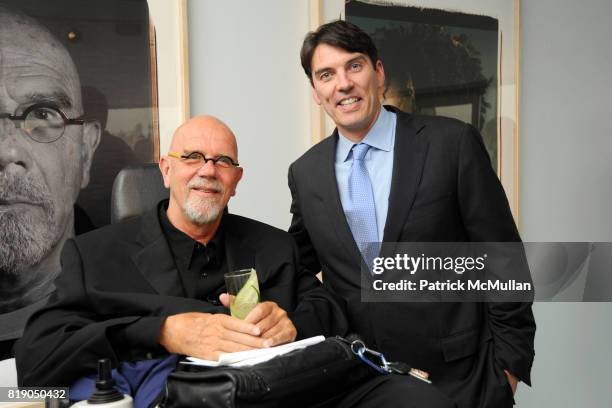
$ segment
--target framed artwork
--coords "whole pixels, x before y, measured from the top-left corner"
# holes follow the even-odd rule
[[[358,25],[372,37],[376,44],[385,68],[386,84],[383,97],[384,103],[394,105],[405,111],[422,114],[452,117],[473,125],[480,131],[492,163],[505,189],[515,220],[519,222],[519,187],[518,183],[519,137],[518,97],[519,81],[519,0],[480,0],[468,2],[456,0],[348,0],[341,3],[333,2],[325,4],[315,1],[311,2],[311,18],[318,19],[320,23],[341,17]],[[321,118],[317,105],[312,107],[314,139],[319,140],[332,132],[334,124]]]
[[[0,360],[10,355],[12,342],[20,336],[27,318],[51,292],[53,279],[60,271],[60,254],[65,241],[73,236],[104,226],[110,222],[110,200],[113,181],[120,170],[127,166],[158,161],[160,152],[168,149],[159,142],[164,134],[168,143],[172,133],[189,115],[185,0],[0,0],[0,82],[8,92],[0,93],[3,150],[12,152],[10,165],[0,169],[0,188],[4,199],[0,213],[0,292]]]

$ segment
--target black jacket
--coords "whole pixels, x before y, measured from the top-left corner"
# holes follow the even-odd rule
[[[77,379],[96,372],[96,359],[110,357],[115,368],[122,362],[149,359],[168,355],[158,343],[160,328],[166,316],[186,312],[227,313],[226,309],[204,301],[186,298],[174,261],[155,210],[144,215],[79,236],[65,244],[62,259],[62,271],[55,283],[57,288],[46,306],[32,316],[21,339],[16,343],[16,357],[19,383],[23,386],[69,386]],[[250,219],[230,214],[224,214],[225,251],[228,270],[256,267],[262,300],[272,300],[288,312],[301,338],[321,334],[329,335],[344,334],[347,325],[341,301],[337,303],[312,275],[299,270],[295,243],[288,233]]]

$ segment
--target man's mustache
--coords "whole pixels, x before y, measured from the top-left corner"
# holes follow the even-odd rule
[[[47,211],[52,210],[53,206],[52,199],[45,184],[38,179],[29,175],[23,176],[18,176],[12,173],[0,172],[0,204],[7,204],[19,202],[40,205]]]
[[[218,180],[212,179],[194,178],[188,183],[187,187],[191,189],[203,189],[210,190],[217,193],[224,193],[224,187],[222,183]]]

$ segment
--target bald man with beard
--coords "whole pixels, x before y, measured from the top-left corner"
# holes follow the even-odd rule
[[[71,399],[92,386],[98,358],[109,358],[128,383],[131,377],[125,370],[147,370],[151,364],[162,364],[165,369],[172,368],[178,354],[214,360],[222,353],[274,346],[312,335],[342,333],[346,327],[344,311],[311,275],[297,270],[296,246],[288,233],[256,221],[223,212],[242,176],[235,137],[230,129],[218,119],[205,116],[191,119],[175,132],[169,152],[161,158],[159,165],[169,197],[146,214],[78,236],[66,242],[62,257],[62,271],[55,283],[57,289],[47,305],[33,315],[23,335],[15,347],[20,384],[32,386],[72,386]],[[223,273],[246,268],[256,268],[262,301],[243,321],[228,315]]]
[[[53,289],[52,283],[60,271],[60,254],[65,241],[74,235],[74,205],[80,190],[88,184],[91,160],[100,138],[100,127],[98,123],[81,120],[83,113],[79,77],[69,53],[50,32],[33,19],[0,5],[0,232],[0,358],[11,355],[11,345],[21,334],[27,317],[45,301]]]

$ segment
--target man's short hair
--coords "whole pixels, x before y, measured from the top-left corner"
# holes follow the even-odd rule
[[[349,52],[354,52],[366,54],[374,67],[378,59],[378,51],[372,39],[369,35],[354,24],[341,20],[338,20],[322,25],[315,31],[309,32],[304,39],[300,54],[301,64],[312,85],[312,71],[311,66],[312,60],[316,47],[321,44],[325,44],[342,49]]]

